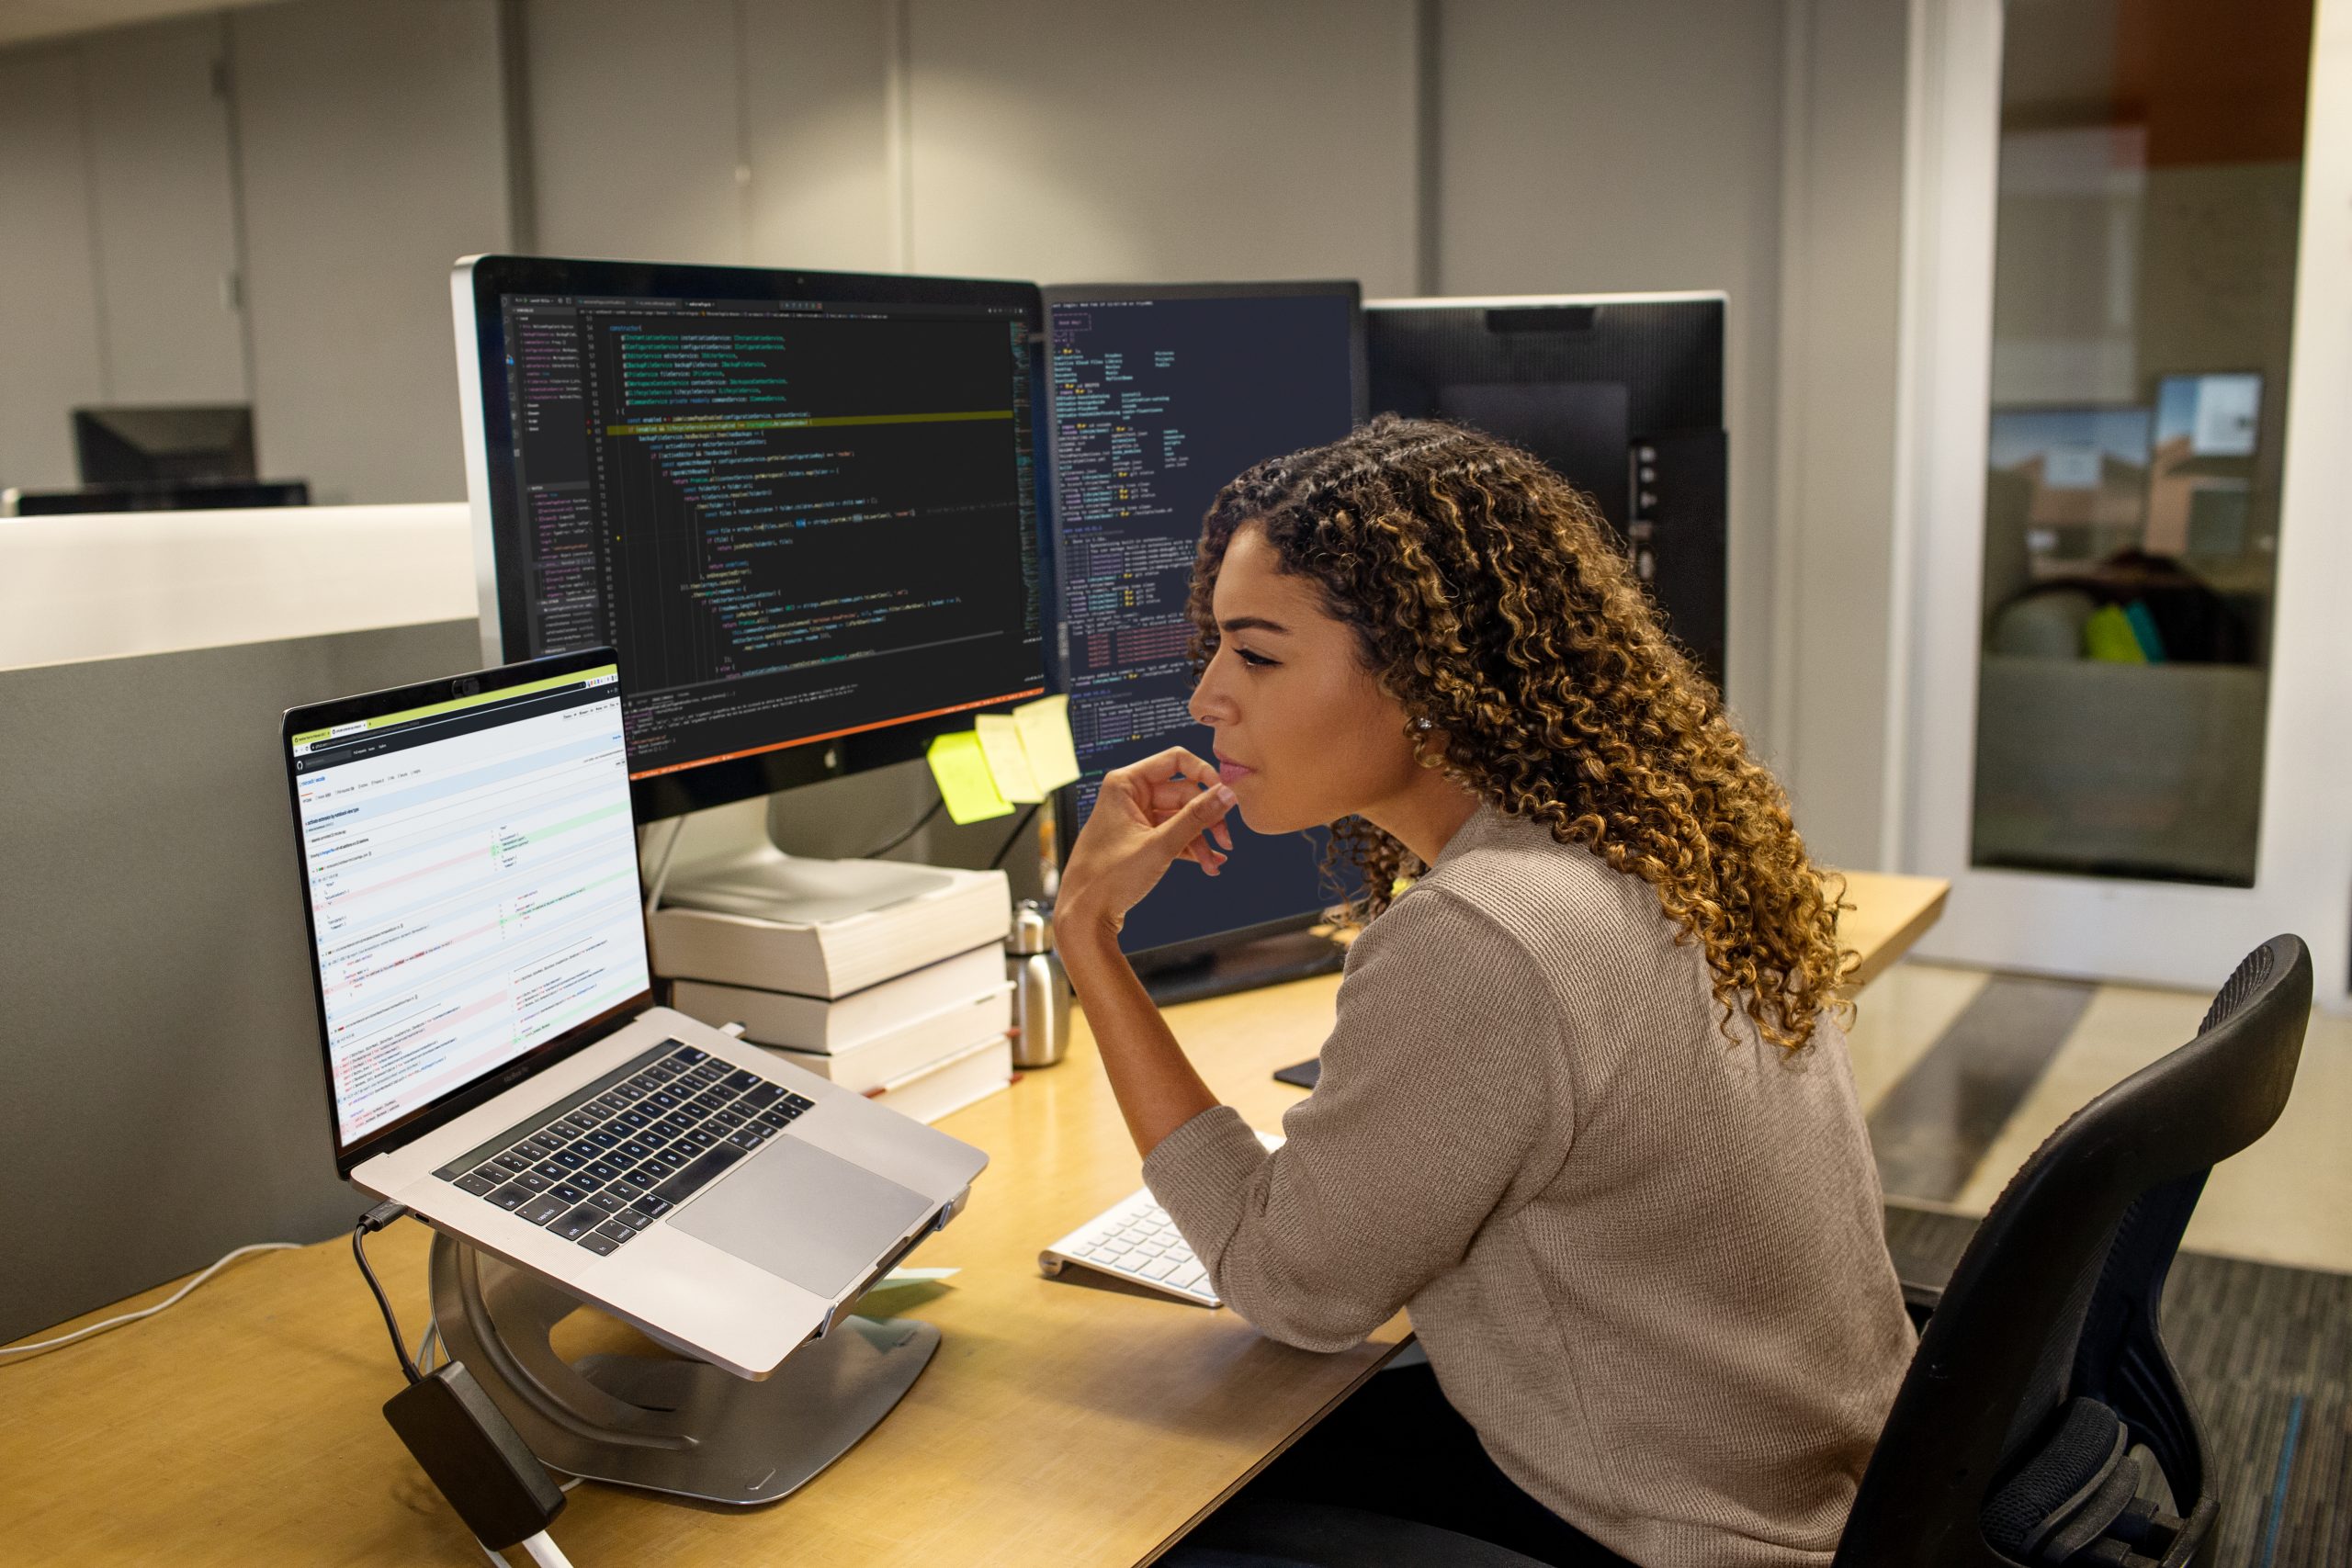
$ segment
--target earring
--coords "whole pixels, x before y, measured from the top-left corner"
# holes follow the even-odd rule
[[[1428,731],[1434,728],[1432,720],[1425,716],[1415,719],[1413,728],[1421,731]]]

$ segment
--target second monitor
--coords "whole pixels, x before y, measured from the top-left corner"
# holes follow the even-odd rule
[[[1058,646],[1082,779],[1062,796],[1065,844],[1089,814],[1105,773],[1178,744],[1207,756],[1211,735],[1185,709],[1193,686],[1186,604],[1203,517],[1222,485],[1259,460],[1339,439],[1364,416],[1365,389],[1359,289],[1354,283],[1049,287],[1052,495],[1063,615]],[[1126,918],[1121,943],[1161,1000],[1182,999],[1337,965],[1339,949],[1303,934],[1340,891],[1325,882],[1322,834],[1262,837],[1232,818],[1237,851],[1214,882],[1177,867]],[[1296,942],[1242,944],[1295,931]]]

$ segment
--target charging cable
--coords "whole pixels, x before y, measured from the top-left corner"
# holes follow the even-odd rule
[[[224,1255],[164,1300],[145,1308],[116,1316],[46,1340],[0,1348],[0,1357],[26,1355],[59,1348],[159,1314],[174,1305],[236,1258],[262,1251],[297,1249],[302,1244],[281,1242],[245,1245]]]
[[[352,1239],[355,1259],[379,1308],[407,1384],[382,1407],[390,1426],[493,1562],[506,1564],[500,1551],[519,1544],[538,1568],[572,1568],[546,1531],[568,1501],[563,1491],[462,1362],[451,1359],[433,1367],[431,1333],[413,1356],[388,1298],[366,1257],[364,1238],[410,1213],[402,1204],[388,1201],[364,1213],[355,1224]]]
[[[409,1213],[403,1205],[388,1201],[362,1215],[352,1231],[352,1249],[356,1261],[382,1314],[396,1355],[408,1382],[413,1386],[422,1377],[416,1359],[411,1355],[387,1296],[368,1260],[364,1247],[364,1237],[404,1217]]]

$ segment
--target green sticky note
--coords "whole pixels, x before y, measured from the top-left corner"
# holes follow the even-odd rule
[[[1076,782],[1080,775],[1069,718],[1067,695],[1054,695],[1026,704],[1012,712],[1034,781],[1041,791],[1050,791]]]
[[[2146,663],[2147,655],[2135,634],[2130,618],[2120,607],[2110,604],[2095,611],[2086,621],[2083,633],[2085,652],[2094,661],[2129,663]]]
[[[894,1270],[876,1282],[871,1289],[880,1290],[913,1284],[940,1281],[952,1278],[960,1272],[960,1267],[922,1267],[904,1268]]]
[[[926,757],[952,821],[960,825],[1011,814],[1012,807],[1001,792],[989,770],[977,734],[971,730],[938,736],[929,745]]]
[[[910,1268],[896,1269],[872,1283],[864,1293],[865,1299],[901,1294],[914,1290],[925,1292],[917,1301],[943,1292],[948,1288],[947,1281],[961,1270],[954,1267]],[[911,1305],[915,1303],[901,1300],[898,1305]],[[881,1314],[888,1315],[887,1307]]]
[[[1016,720],[1009,715],[985,715],[976,717],[976,732],[986,761],[1000,792],[1010,802],[1026,803],[1042,801],[1045,793],[1037,784],[1026,756]]]

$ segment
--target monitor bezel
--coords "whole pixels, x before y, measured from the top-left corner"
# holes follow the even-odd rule
[[[302,911],[329,1123],[338,1178],[347,1178],[357,1166],[416,1141],[539,1072],[605,1038],[653,1005],[650,952],[640,905],[639,927],[646,955],[647,987],[492,1070],[349,1144],[345,1143],[334,1084],[333,1055],[322,990],[315,916],[308,886],[309,871],[293,745],[295,736],[458,698],[469,697],[609,665],[618,669],[617,653],[607,647],[579,650],[288,709],[281,723],[280,748],[287,778]],[[616,692],[626,693],[625,671]]]
[[[1042,292],[1046,311],[1058,305],[1175,299],[1339,298],[1349,303],[1352,425],[1361,426],[1369,417],[1370,387],[1363,288],[1356,280],[1299,279],[1256,282],[1212,282],[1172,284],[1063,284],[1044,286]],[[1337,901],[1326,896],[1311,909],[1127,953],[1125,956],[1139,974],[1157,973],[1245,942],[1325,924]],[[1083,824],[1077,820],[1078,784],[1057,789],[1053,805],[1058,861],[1066,863],[1069,847]],[[1058,691],[1069,692],[1067,643],[1057,602],[1055,620],[1057,631],[1050,650],[1050,672]],[[1048,479],[1056,469],[1058,458],[1048,383],[1044,402]],[[1049,525],[1048,536],[1055,551],[1055,582],[1059,585],[1059,532]],[[1170,874],[1183,874],[1181,868],[1171,867]],[[1050,346],[1050,319],[1045,333]]]
[[[1031,334],[1031,457],[1043,649],[1040,687],[1033,694],[801,740],[771,750],[631,778],[633,804],[639,825],[922,757],[936,736],[968,728],[978,714],[1008,712],[1022,702],[1058,691],[1052,609],[1057,594],[1050,525],[1050,456],[1041,426],[1045,405],[1044,309],[1038,286],[1021,281],[494,254],[461,258],[451,278],[468,489],[473,527],[478,604],[485,662],[527,658],[521,628],[507,636],[499,598],[498,540],[514,521],[512,415],[502,366],[504,353],[503,297],[513,294],[598,294],[661,299],[810,299],[830,303],[935,304],[1013,309]]]

